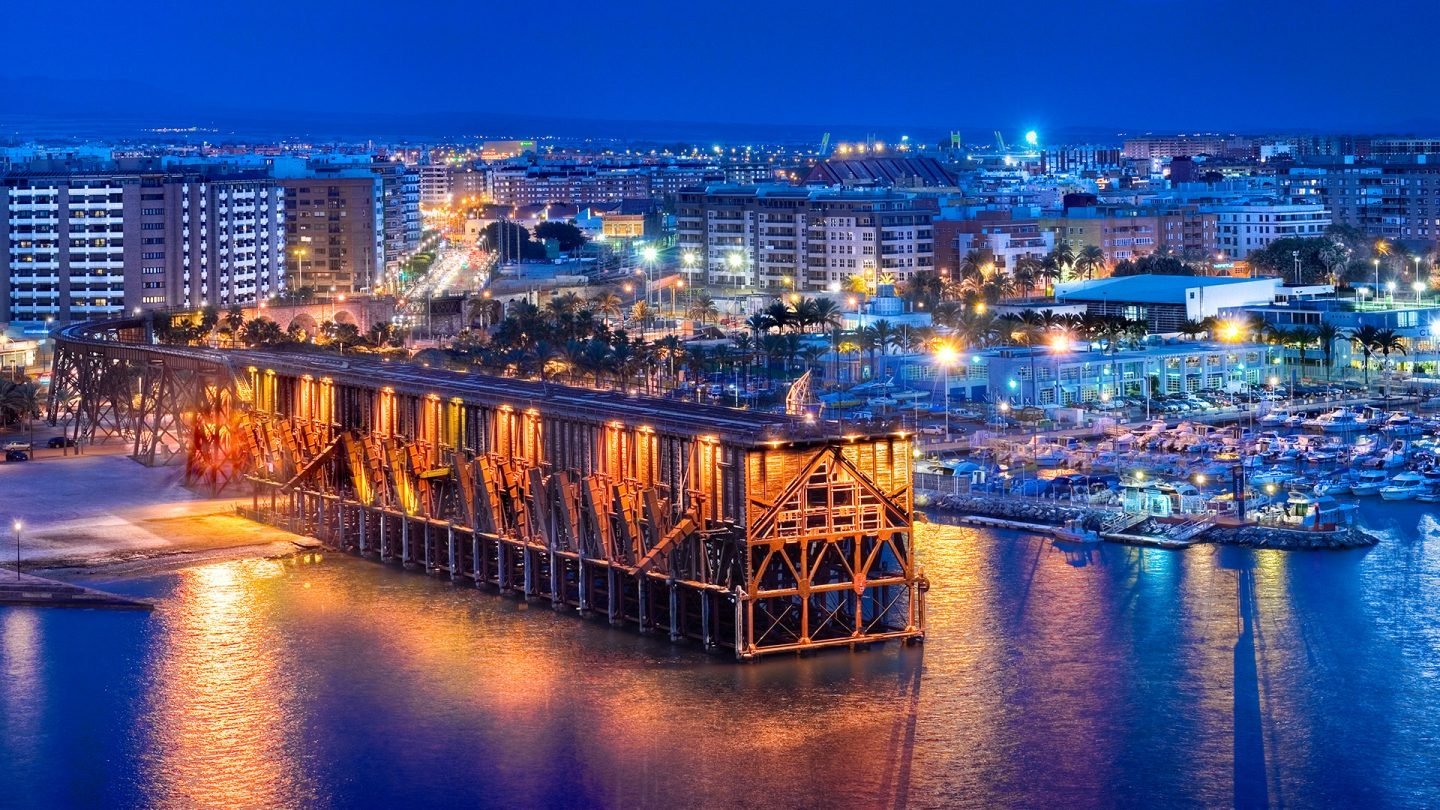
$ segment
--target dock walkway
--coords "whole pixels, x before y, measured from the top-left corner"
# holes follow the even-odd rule
[[[146,601],[109,593],[52,579],[22,573],[18,575],[11,569],[0,572],[0,606],[84,607],[151,610],[154,606]]]

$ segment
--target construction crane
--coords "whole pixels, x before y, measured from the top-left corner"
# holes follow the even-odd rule
[[[999,149],[1002,153],[1007,151],[1007,147],[1002,134],[1000,130],[995,130],[994,133],[995,139]]]
[[[827,156],[829,152],[829,145],[831,137],[831,133],[827,131],[823,135],[820,145],[819,153],[822,157]]]

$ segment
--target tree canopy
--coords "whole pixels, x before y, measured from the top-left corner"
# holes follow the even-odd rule
[[[556,221],[546,221],[537,225],[535,229],[535,238],[542,241],[554,239],[561,251],[572,251],[584,245],[588,240],[582,231],[572,223]]]

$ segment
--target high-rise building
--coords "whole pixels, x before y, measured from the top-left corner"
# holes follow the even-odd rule
[[[365,290],[383,284],[384,210],[379,179],[367,169],[347,172],[329,171],[307,176],[284,179],[286,216],[285,221],[289,286],[293,289],[309,288],[319,296],[328,296],[332,289],[338,294]]]
[[[933,200],[895,191],[833,191],[780,186],[719,186],[680,192],[677,208],[677,244],[697,259],[684,269],[693,284],[773,290],[836,290],[852,276],[861,275],[873,283],[887,276],[901,282],[917,271],[934,269],[933,219],[937,210]]]
[[[414,167],[418,177],[420,204],[428,208],[445,205],[451,201],[451,177],[452,167],[443,163],[427,163]]]
[[[162,168],[151,160],[131,166],[65,164],[28,166],[11,172],[0,185],[6,216],[0,220],[0,269],[6,274],[0,304],[8,319],[18,321],[66,321],[112,316],[139,309],[252,303],[279,293],[285,286],[283,258],[285,249],[283,188],[260,172],[236,170],[223,165]]]

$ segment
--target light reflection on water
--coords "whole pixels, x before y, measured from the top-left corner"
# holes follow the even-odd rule
[[[1440,790],[1440,718],[1437,526],[1417,504],[1384,511],[1396,528],[1383,546],[1367,552],[1300,554],[1201,547],[1182,552],[1116,547],[1064,550],[1037,536],[924,526],[931,626],[928,644],[742,665],[524,603],[338,556],[217,564],[111,587],[161,599],[155,615],[0,609],[0,761],[0,798],[20,796],[17,806],[420,806],[463,803],[565,806],[813,805],[860,806],[1224,805],[1256,803],[1421,806]],[[91,774],[80,786],[64,782],[74,772]]]

